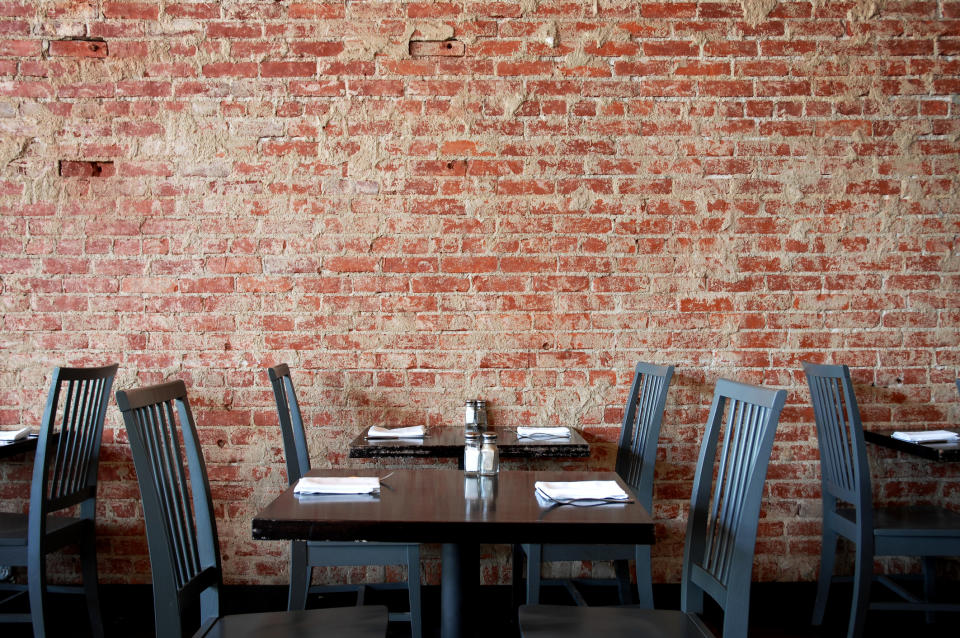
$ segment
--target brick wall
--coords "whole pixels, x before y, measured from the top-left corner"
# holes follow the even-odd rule
[[[952,381],[960,372],[959,150],[960,2],[639,2],[632,0],[559,0],[415,2],[0,0],[0,344],[0,425],[37,424],[52,365],[121,363],[118,389],[180,377],[187,381],[210,470],[229,582],[285,583],[285,545],[252,542],[249,518],[284,485],[280,441],[264,366],[289,362],[307,413],[315,466],[347,463],[347,443],[365,424],[456,424],[465,397],[487,398],[495,424],[574,424],[596,445],[592,466],[609,467],[633,363],[640,360],[677,364],[658,462],[655,515],[663,521],[654,553],[656,580],[678,581],[689,482],[715,378],[722,376],[791,389],[771,466],[758,547],[757,578],[807,581],[815,576],[819,546],[818,455],[798,362],[805,359],[848,363],[869,426],[956,427],[960,406]],[[150,579],[136,485],[118,413],[111,407],[100,474],[100,574],[105,582]],[[882,500],[934,499],[960,507],[958,470],[876,453],[876,493]],[[3,509],[25,508],[30,465],[24,458],[0,464]],[[510,576],[502,549],[486,552],[485,579],[494,583]],[[430,560],[426,577],[436,583],[436,560]]]

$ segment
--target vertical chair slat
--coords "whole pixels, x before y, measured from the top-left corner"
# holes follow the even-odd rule
[[[59,481],[59,488],[62,494],[68,493],[72,490],[71,479],[79,456],[80,442],[80,430],[79,425],[86,416],[86,410],[89,393],[85,383],[80,381],[74,396],[74,409],[73,418],[69,424],[65,423],[62,425],[69,431],[69,444],[66,450]]]
[[[736,418],[733,425],[735,430],[728,455],[729,459],[726,472],[716,480],[723,490],[722,526],[718,530],[719,537],[717,545],[716,572],[720,582],[726,583],[728,560],[730,553],[729,548],[732,541],[731,534],[737,523],[737,508],[739,504],[739,482],[747,465],[745,461],[747,447],[749,443],[749,434],[750,406],[738,401]]]
[[[75,456],[70,463],[71,467],[66,476],[69,491],[82,490],[85,461],[86,463],[89,438],[88,424],[95,418],[95,385],[89,380],[85,380],[82,384],[83,389],[82,416],[77,422]]]
[[[76,391],[76,382],[72,379],[67,382],[67,392],[64,398],[64,411],[60,427],[60,434],[57,441],[57,447],[50,478],[49,494],[51,499],[58,499],[63,495],[60,488],[61,476],[69,447],[70,433],[69,425],[73,419],[74,405],[74,395]]]
[[[170,441],[174,458],[173,469],[177,472],[175,486],[179,490],[178,499],[180,506],[180,522],[185,552],[185,560],[192,578],[200,570],[200,563],[196,534],[191,533],[196,527],[191,507],[192,503],[183,455],[173,425],[174,421],[174,404],[168,404],[167,408],[170,421]],[[176,401],[178,409],[181,405],[182,401]]]
[[[196,554],[191,532],[194,528],[188,515],[189,509],[189,500],[182,457],[180,453],[179,442],[174,431],[175,415],[171,402],[165,402],[160,408],[160,412],[163,416],[163,426],[161,430],[161,441],[163,448],[163,470],[167,477],[165,483],[168,489],[170,501],[170,507],[168,511],[178,550],[178,560],[184,576],[184,582],[188,582],[195,572],[196,562]]]

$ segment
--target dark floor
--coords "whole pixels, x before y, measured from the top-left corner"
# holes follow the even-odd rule
[[[825,623],[819,628],[810,626],[809,615],[814,595],[813,584],[766,583],[753,585],[750,636],[754,638],[824,638],[845,636],[851,588],[838,583],[832,593]],[[147,638],[153,636],[153,617],[150,587],[105,585],[101,587],[102,604],[108,638]],[[926,624],[921,613],[871,611],[868,616],[865,638],[943,638],[960,636],[960,614],[941,613],[934,624]],[[519,636],[511,610],[510,587],[482,587],[478,602],[480,608],[498,612],[481,615],[477,636],[503,638],[514,638]],[[226,587],[225,594],[226,613],[236,613],[283,609],[286,603],[286,587]],[[55,625],[47,634],[55,638],[59,636],[86,637],[86,618],[81,599],[75,596],[52,595]],[[424,587],[425,638],[439,638],[439,587]],[[657,585],[655,589],[656,606],[663,608],[677,608],[679,604],[679,585]],[[368,604],[385,603],[396,609],[404,608],[405,596],[402,591],[373,592],[367,595]],[[585,594],[591,604],[606,604],[615,602],[611,589],[590,587]],[[29,625],[0,625],[0,635],[4,638],[32,637]],[[563,588],[544,588],[542,602],[565,604],[570,601]],[[316,606],[351,604],[351,594],[336,594],[319,601]],[[409,636],[408,624],[391,622],[388,638],[404,638]],[[717,609],[708,609],[705,615],[707,622],[719,633],[718,621],[723,617]],[[953,588],[944,592],[947,600],[958,600],[960,590]]]

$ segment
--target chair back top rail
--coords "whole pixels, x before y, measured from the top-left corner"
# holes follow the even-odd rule
[[[141,493],[153,576],[156,627],[158,635],[180,636],[183,610],[199,597],[203,619],[219,618],[219,596],[222,573],[215,521],[206,470],[184,383],[178,381],[127,391],[118,391],[116,396],[127,430]]]
[[[81,517],[93,519],[100,447],[107,406],[113,381],[118,369],[118,363],[106,366],[93,368],[78,368],[58,367],[54,369],[37,443],[37,457],[34,464],[31,492],[31,525],[45,526],[46,515],[81,503]]]
[[[746,636],[749,613],[749,590],[757,528],[764,484],[775,432],[786,397],[786,392],[720,379],[717,383],[696,469],[684,552],[682,586],[682,608],[688,612],[702,612],[703,593],[709,594],[724,610],[724,637]]]
[[[668,390],[675,366],[660,366],[640,361],[636,366],[625,409],[618,448],[615,470],[634,489],[641,504],[650,509],[652,505],[654,465]]]
[[[293,485],[311,469],[309,454],[301,412],[288,365],[280,364],[267,369],[273,390],[282,436],[288,476],[288,484]]]

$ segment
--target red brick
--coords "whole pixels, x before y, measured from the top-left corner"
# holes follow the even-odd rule
[[[315,75],[317,70],[316,63],[312,62],[264,62],[260,64],[260,72],[263,77],[269,77],[273,78],[282,77],[309,77]]]
[[[159,7],[156,3],[136,2],[112,2],[108,1],[103,4],[103,13],[105,18],[114,19],[151,20],[157,20],[159,16]]]
[[[108,46],[105,41],[85,40],[54,40],[49,42],[49,52],[51,56],[81,57],[92,58],[103,58],[108,56]]]

